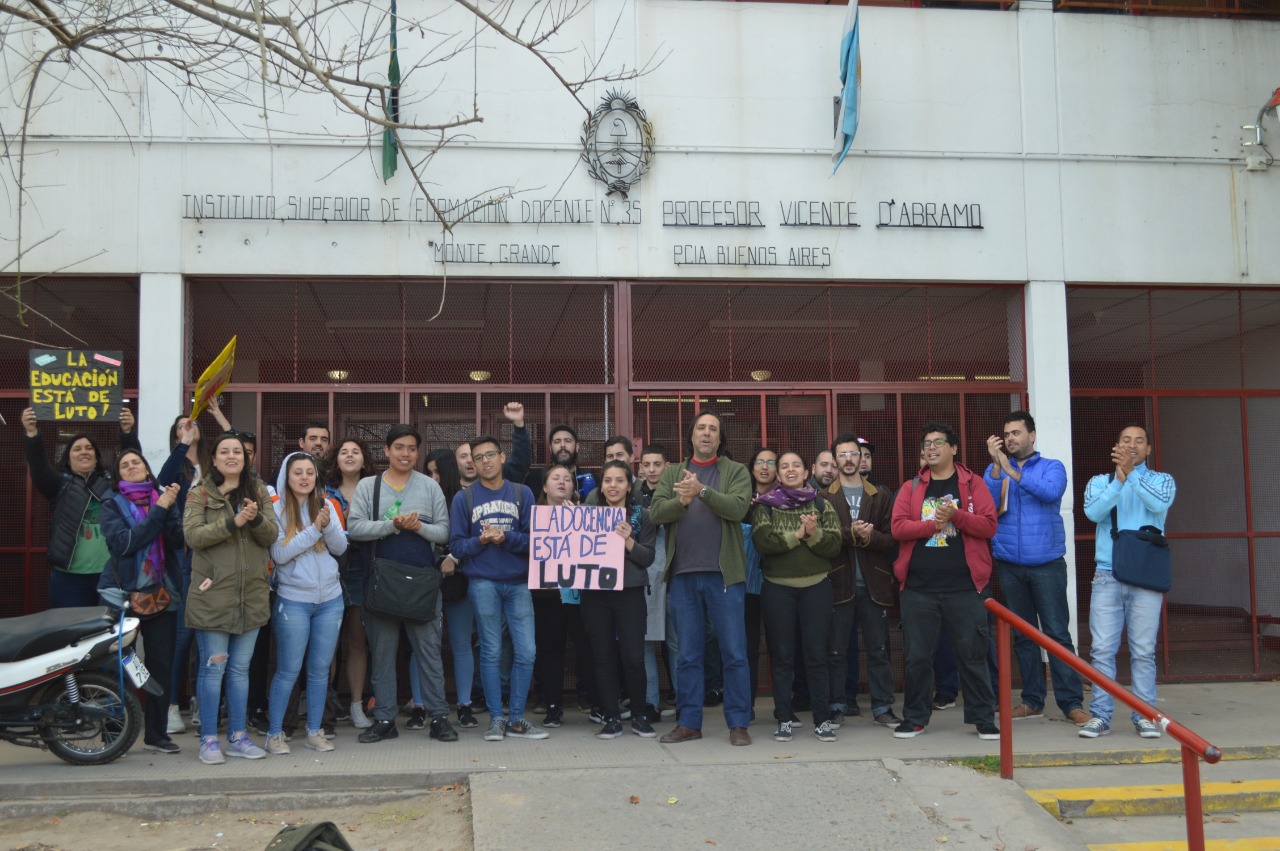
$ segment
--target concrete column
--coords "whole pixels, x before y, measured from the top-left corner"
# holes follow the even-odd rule
[[[1066,534],[1067,594],[1070,611],[1070,632],[1078,647],[1078,633],[1073,508],[1076,490],[1072,476],[1070,394],[1065,260],[1060,165],[1055,161],[1030,161],[1023,164],[1028,284],[1025,293],[1026,365],[1030,410],[1037,424],[1037,449],[1046,457],[1058,459],[1067,467],[1068,487],[1061,508]],[[1024,152],[1031,154],[1055,154],[1060,153],[1057,52],[1055,31],[1056,19],[1050,0],[1022,0],[1018,11]]]
[[[168,434],[173,419],[179,412],[187,410],[183,391],[185,355],[185,285],[182,275],[166,273],[145,273],[140,276],[139,335],[139,387],[140,403],[137,407],[140,439],[145,455],[156,472],[169,454]]]
[[[1061,507],[1067,542],[1067,594],[1071,612],[1070,623],[1071,633],[1078,647],[1073,504],[1077,492],[1072,474],[1072,452],[1066,287],[1063,281],[1030,281],[1026,288],[1027,375],[1030,410],[1036,421],[1037,433],[1036,448],[1046,457],[1060,460],[1067,469],[1068,485]]]

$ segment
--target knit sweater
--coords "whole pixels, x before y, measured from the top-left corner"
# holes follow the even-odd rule
[[[811,503],[791,509],[772,508],[766,505],[758,505],[754,508],[752,539],[762,558],[762,570],[766,579],[807,577],[831,572],[831,559],[838,555],[842,545],[839,519],[832,505],[825,500],[816,499]],[[820,512],[818,527],[815,533],[802,539],[795,537],[803,515]]]

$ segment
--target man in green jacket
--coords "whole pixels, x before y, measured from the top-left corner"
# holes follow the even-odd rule
[[[711,618],[721,651],[724,688],[724,712],[733,746],[752,744],[748,731],[751,703],[745,632],[745,553],[740,524],[751,501],[752,481],[746,467],[720,455],[723,436],[722,422],[715,413],[703,412],[693,421],[689,439],[692,455],[682,464],[668,466],[660,479],[651,504],[651,519],[666,527],[666,571],[670,608],[678,635],[702,636],[707,618]],[[677,726],[660,740],[665,744],[701,739],[704,672],[703,641],[680,641],[677,666]]]

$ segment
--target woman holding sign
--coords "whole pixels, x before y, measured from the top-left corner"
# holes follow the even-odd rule
[[[833,598],[830,580],[831,560],[840,553],[842,542],[838,517],[831,504],[818,498],[816,490],[806,483],[808,466],[798,452],[784,451],[777,458],[778,481],[772,489],[753,497],[752,538],[762,559],[763,580],[760,597],[770,654],[777,726],[773,739],[784,743],[792,740],[791,699],[798,624],[812,699],[816,737],[823,742],[836,742],[836,735],[830,724],[829,682],[826,655],[833,610]]]
[[[647,617],[646,589],[648,582],[647,569],[654,559],[657,528],[650,520],[648,510],[632,499],[632,478],[629,464],[615,459],[603,465],[600,489],[604,511],[613,510],[622,517],[612,532],[624,539],[625,553],[621,590],[583,590],[581,597],[582,615],[589,635],[596,664],[596,677],[605,724],[596,735],[602,739],[618,738],[622,733],[619,699],[619,658],[634,708],[638,710],[647,684],[644,662],[644,641]],[[657,735],[641,710],[632,712],[631,730],[642,737],[653,738]]]
[[[267,490],[248,465],[244,444],[238,434],[226,433],[214,440],[209,450],[212,458],[207,476],[189,491],[184,517],[184,534],[193,554],[190,587],[185,614],[186,626],[196,631],[199,660],[197,679],[198,704],[202,707],[200,760],[208,765],[226,762],[217,735],[223,676],[225,672],[228,719],[228,754],[241,758],[260,759],[267,755],[247,735],[248,670],[259,629],[269,621],[270,611],[267,564],[269,547],[277,540],[278,526]]]
[[[582,618],[579,592],[569,589],[533,589],[532,593],[535,621],[535,668],[542,699],[548,707],[541,726],[558,729],[563,723],[563,699],[565,668],[565,651],[568,639],[572,637],[577,657],[582,664],[578,669],[588,671],[588,677],[578,682],[579,701],[586,699],[590,708],[590,717],[598,723],[603,720],[603,713],[594,702],[596,691],[592,650]],[[577,495],[574,471],[564,465],[556,464],[546,468],[543,479],[539,505],[559,506],[576,504]]]
[[[99,604],[97,587],[102,571],[111,556],[99,525],[101,505],[113,495],[111,479],[103,465],[99,448],[87,434],[76,434],[71,437],[56,467],[47,458],[35,411],[29,407],[20,416],[26,435],[24,450],[33,484],[50,502],[49,542],[46,557],[52,569],[49,581],[49,608],[95,606]],[[134,419],[128,408],[122,408],[120,415],[120,444],[122,448],[141,450],[133,429]]]

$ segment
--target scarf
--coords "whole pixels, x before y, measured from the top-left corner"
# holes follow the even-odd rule
[[[160,495],[153,482],[136,483],[121,481],[117,483],[118,491],[130,502],[135,526],[145,521],[151,508]],[[147,551],[143,569],[148,587],[162,584],[165,568],[165,559],[162,530],[153,540]]]
[[[770,490],[755,496],[752,501],[753,504],[764,504],[776,509],[793,509],[812,502],[818,497],[815,489],[807,484],[798,489],[790,489],[785,487],[779,482]]]

